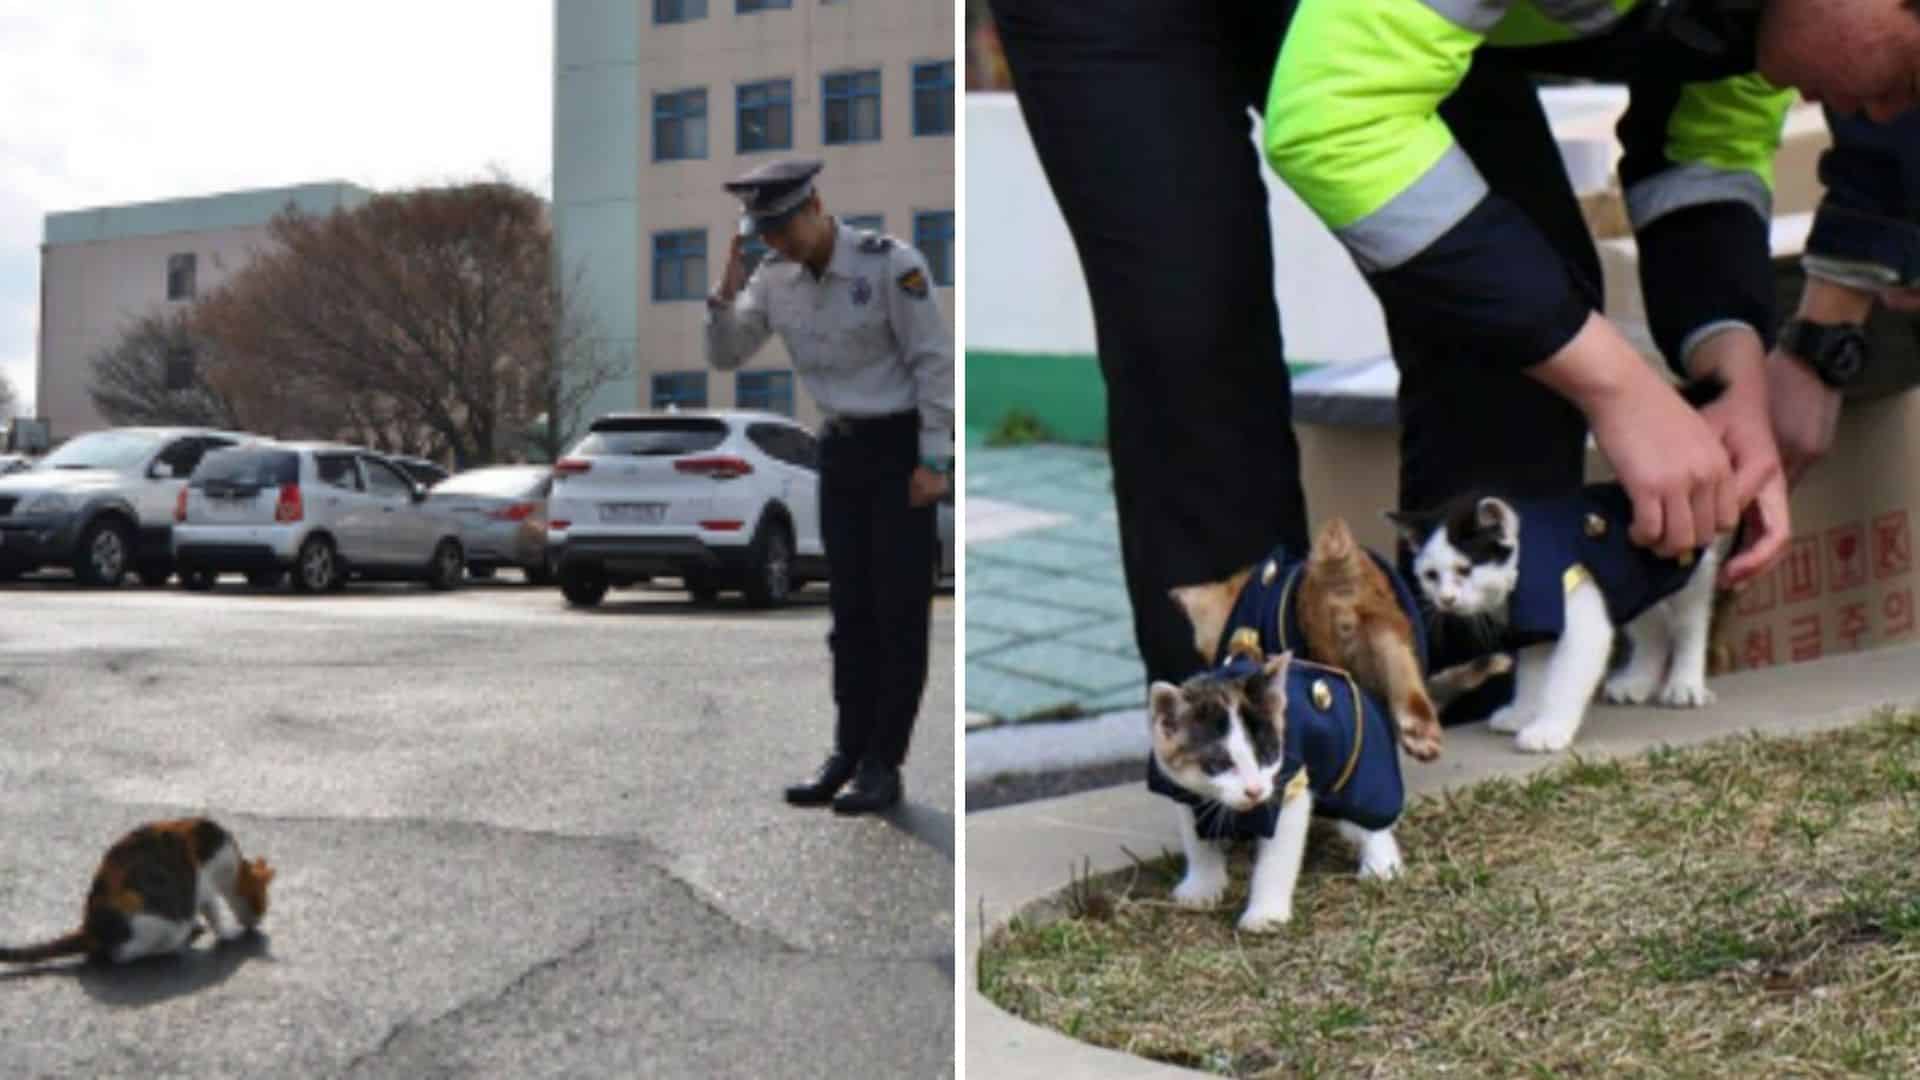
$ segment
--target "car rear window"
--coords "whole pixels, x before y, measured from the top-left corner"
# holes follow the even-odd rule
[[[595,423],[593,429],[571,452],[576,456],[669,456],[707,451],[719,446],[728,436],[727,424],[717,418],[628,418],[604,420]]]
[[[546,468],[509,468],[484,468],[457,474],[443,481],[434,488],[435,494],[517,497],[535,494],[547,474]]]
[[[243,448],[217,451],[206,456],[192,474],[190,486],[203,489],[211,485],[220,486],[265,488],[297,483],[299,479],[299,458],[293,451],[256,448]]]

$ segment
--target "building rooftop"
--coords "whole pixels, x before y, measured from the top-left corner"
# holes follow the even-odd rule
[[[371,198],[374,192],[343,180],[282,187],[258,189],[158,201],[51,213],[45,216],[44,243],[50,246],[83,244],[131,237],[211,231],[264,225],[290,204],[305,214],[323,215],[338,209],[355,207]]]

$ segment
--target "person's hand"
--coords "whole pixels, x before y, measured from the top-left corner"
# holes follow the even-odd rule
[[[1720,396],[1701,410],[1702,418],[1719,438],[1731,461],[1735,499],[1747,522],[1741,549],[1721,567],[1721,585],[1734,588],[1769,568],[1785,548],[1790,536],[1787,484],[1774,434],[1777,415],[1770,412],[1770,368],[1760,337],[1748,328],[1724,330],[1701,343],[1687,360],[1691,375],[1717,377],[1725,388]]]
[[[710,308],[729,306],[747,281],[744,251],[744,238],[735,232],[730,244],[728,260],[720,282],[706,300]]]
[[[946,473],[933,470],[924,465],[917,465],[909,478],[909,504],[915,508],[930,505],[944,498],[950,489],[950,480]]]
[[[1740,513],[1729,454],[1717,432],[1660,375],[1653,371],[1611,323],[1595,312],[1570,344],[1528,372],[1579,407],[1634,506],[1630,539],[1669,558],[1692,551],[1737,526]]]
[[[1796,486],[1809,468],[1823,457],[1831,447],[1837,428],[1842,400],[1841,392],[1828,386],[1800,359],[1777,348],[1766,363],[1768,401],[1775,437],[1789,487]]]

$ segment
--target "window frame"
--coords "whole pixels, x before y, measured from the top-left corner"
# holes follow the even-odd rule
[[[793,97],[793,79],[788,76],[735,84],[736,96],[736,128],[735,153],[740,155],[771,152],[791,151],[793,147],[794,116]],[[749,109],[768,111],[782,107],[785,111],[785,141],[780,143],[769,141],[757,146],[746,146],[746,136],[749,129],[745,117]],[[749,105],[745,98],[754,91],[766,94],[765,100]],[[764,131],[768,126],[763,118],[760,128]],[[777,97],[771,92],[776,89],[780,92]]]
[[[822,144],[829,146],[854,145],[884,141],[884,69],[880,67],[838,69],[822,73],[820,77],[821,131]],[[873,134],[869,137],[861,137],[854,132],[855,104],[869,96],[873,101]],[[848,136],[839,140],[831,137],[832,109],[835,104],[845,104]],[[870,93],[865,89],[831,90],[830,83],[834,80],[861,80],[869,77],[872,81]]]
[[[918,137],[952,136],[955,132],[954,103],[954,60],[915,61],[909,68],[909,99],[912,117],[913,136]],[[940,129],[924,129],[921,123],[921,96],[923,92],[942,92],[946,94],[945,127]],[[922,72],[944,68],[944,81],[923,83]]]
[[[166,299],[170,302],[195,300],[197,293],[197,252],[184,252],[170,253],[167,258],[166,281]]]
[[[663,410],[671,407],[704,409],[708,408],[710,399],[709,372],[703,370],[680,369],[668,371],[656,371],[649,374],[649,393],[650,409]],[[662,391],[664,385],[669,385],[678,380],[683,380],[690,385],[697,380],[699,391],[697,401],[689,397],[684,400],[676,393],[663,398]]]
[[[707,160],[710,150],[710,131],[707,87],[700,86],[654,92],[652,117],[653,161],[657,163],[674,161]],[[663,123],[679,124],[679,136],[682,152],[670,156],[663,153],[661,136]],[[688,131],[696,119],[698,123],[700,149],[698,154],[685,152]],[[672,107],[692,95],[698,95],[698,114],[685,109]]]
[[[652,277],[650,295],[653,303],[671,303],[704,300],[708,286],[708,268],[709,248],[706,229],[702,227],[660,230],[651,234],[650,247]],[[667,295],[664,290],[663,262],[671,260],[677,265],[683,265],[695,258],[700,261],[699,274],[689,274],[683,268],[679,285],[686,293],[679,295]],[[697,255],[690,250],[662,250],[662,241],[683,240],[697,236],[699,241]]]
[[[744,371],[736,372],[734,390],[736,408],[753,409],[793,417],[795,404],[794,393],[794,372],[787,370],[772,370]],[[777,383],[784,383],[785,409],[776,408],[766,402],[779,400],[775,394],[762,396],[759,403],[750,404],[743,398],[742,389],[749,382],[770,386]]]
[[[955,214],[953,210],[920,210],[913,213],[913,245],[927,261],[930,276],[937,287],[953,287],[953,253]],[[927,232],[923,226],[940,218],[945,218],[944,236],[939,237],[944,243],[944,276],[942,269],[928,254]]]
[[[657,25],[677,24],[703,20],[708,16],[707,0],[653,0],[653,22]],[[697,11],[689,10],[697,7]]]

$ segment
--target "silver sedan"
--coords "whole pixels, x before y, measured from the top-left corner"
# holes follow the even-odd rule
[[[546,542],[549,497],[552,483],[550,465],[507,465],[476,468],[455,475],[434,485],[429,494],[429,503],[458,522],[471,576],[489,579],[501,567],[517,568],[534,584],[549,584],[553,573]]]

